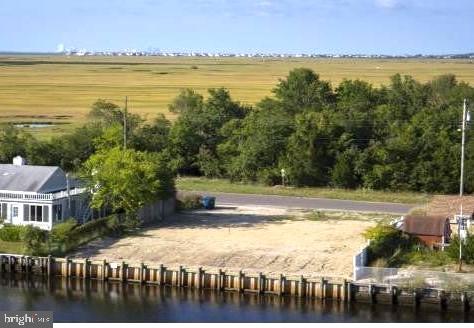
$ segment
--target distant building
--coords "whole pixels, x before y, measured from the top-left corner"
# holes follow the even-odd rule
[[[72,217],[82,221],[87,219],[90,212],[84,188],[80,188],[77,181],[69,178],[61,168],[53,166],[40,166],[28,165],[22,157],[18,156],[13,159],[13,164],[0,164],[0,215],[4,223],[19,225],[33,225],[45,230],[51,230],[54,224],[59,223],[68,218]]]

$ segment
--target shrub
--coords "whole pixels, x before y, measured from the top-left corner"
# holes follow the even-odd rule
[[[188,193],[184,194],[178,194],[177,197],[177,208],[180,210],[197,209],[202,208],[201,199],[202,201],[202,196],[198,194],[193,194]]]
[[[0,240],[11,242],[17,242],[21,241],[21,236],[25,229],[25,227],[23,226],[17,226],[8,224],[3,226],[4,227],[0,229]]]
[[[282,183],[281,173],[278,169],[274,168],[265,168],[258,171],[257,176],[257,181],[260,183],[265,185],[270,186],[278,185]]]
[[[47,249],[46,242],[48,238],[48,232],[40,229],[40,228],[30,225],[26,225],[24,229],[21,234],[21,239],[24,243],[25,251],[26,254],[37,255],[46,255]]]
[[[462,247],[462,258],[465,263],[470,264],[474,263],[474,236],[468,235],[464,241]],[[449,246],[446,248],[446,252],[449,257],[457,262],[459,258],[459,239],[456,235],[451,241]]]
[[[380,259],[385,259],[388,265],[392,266],[401,264],[404,254],[405,253],[410,250],[419,243],[417,238],[412,237],[408,235],[388,224],[381,223],[376,226],[368,229],[363,233],[364,237],[371,240],[371,244],[368,248],[368,257],[371,262]]]
[[[334,166],[331,171],[331,184],[336,187],[341,188],[355,188],[359,183],[355,172],[354,164],[357,152],[358,151],[349,149],[345,152],[339,155]]]
[[[446,252],[435,250],[428,249],[427,247],[420,247],[420,249],[416,249],[411,251],[406,254],[404,258],[404,262],[408,264],[429,266],[432,267],[438,267],[446,265],[451,263],[452,261]]]
[[[94,220],[86,223],[82,225],[78,225],[75,220],[71,219],[55,226],[51,232],[49,249],[52,254],[57,255],[66,253],[75,248],[96,238],[106,235],[121,234],[126,227],[117,215],[112,215],[107,217]]]
[[[71,238],[73,231],[78,225],[78,223],[73,219],[69,219],[62,223],[61,223],[54,225],[52,230],[51,231],[50,236],[50,240],[51,242],[62,243],[67,242],[69,238]]]

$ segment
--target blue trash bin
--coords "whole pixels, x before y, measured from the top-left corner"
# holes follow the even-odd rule
[[[215,197],[211,196],[205,196],[201,198],[201,203],[205,209],[214,209],[215,207]]]

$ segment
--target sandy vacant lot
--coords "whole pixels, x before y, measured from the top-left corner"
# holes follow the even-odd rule
[[[123,260],[132,263],[140,263],[173,265],[216,267],[234,270],[242,269],[249,272],[260,271],[268,273],[280,273],[314,275],[349,276],[352,271],[352,257],[365,242],[361,234],[367,227],[374,225],[377,218],[368,219],[361,215],[353,214],[349,217],[339,218],[313,217],[312,221],[305,218],[306,213],[277,208],[261,207],[223,207],[210,211],[201,210],[178,214],[165,223],[145,229],[139,234],[119,239],[108,238],[94,242],[78,250],[73,255],[79,257],[88,257],[96,259]]]

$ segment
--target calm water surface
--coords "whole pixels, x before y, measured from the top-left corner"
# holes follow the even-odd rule
[[[416,310],[409,307],[399,308],[379,305],[359,304],[343,304],[338,302],[304,301],[295,298],[272,296],[261,296],[250,294],[242,295],[230,292],[222,293],[210,291],[202,291],[155,286],[142,286],[133,284],[107,283],[96,281],[84,281],[72,279],[28,280],[4,276],[0,278],[0,310],[33,310],[54,311],[54,322],[471,322],[473,318],[462,313],[442,313],[436,310]]]

